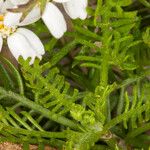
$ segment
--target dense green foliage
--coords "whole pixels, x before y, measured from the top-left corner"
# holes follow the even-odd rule
[[[45,27],[41,21],[28,27],[35,31],[40,37],[45,46],[46,54],[41,62],[37,59],[32,67],[29,64],[30,59],[25,61],[21,57],[19,63],[19,71],[6,59],[2,57],[0,59],[0,124],[0,142],[9,141],[17,143],[22,143],[25,150],[27,150],[30,144],[38,144],[40,150],[44,149],[44,145],[49,145],[58,149],[73,150],[101,150],[144,149],[149,149],[150,141],[150,136],[149,132],[150,128],[150,61],[150,3],[145,0],[89,0],[89,6],[87,9],[89,16],[86,20],[76,20],[70,23],[72,29],[69,30],[61,40],[57,40],[50,36]]]

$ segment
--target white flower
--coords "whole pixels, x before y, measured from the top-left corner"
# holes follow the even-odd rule
[[[66,22],[63,15],[59,9],[55,6],[54,2],[59,3],[63,3],[62,4],[67,14],[73,19],[78,19],[76,18],[85,19],[87,16],[86,8],[87,6],[87,0],[52,0],[53,2],[49,2],[47,2],[45,9],[41,17],[40,13],[40,9],[39,5],[36,5],[33,9],[27,16],[20,24],[21,25],[27,25],[37,21],[38,19],[42,18],[42,19],[48,28],[51,33],[55,38],[61,38],[65,31],[66,33],[67,27]],[[14,5],[18,5],[23,4],[24,1],[22,0],[10,0]],[[9,24],[7,25],[13,24],[13,20],[11,23],[9,18],[7,24]],[[28,2],[28,0],[24,0],[27,2]],[[9,17],[9,15],[7,16]]]
[[[8,46],[11,52],[16,59],[17,61],[20,55],[21,56],[25,59],[26,59],[29,57],[31,57],[30,65],[31,64],[34,62],[35,57],[37,57],[41,59],[43,54],[45,53],[43,44],[41,42],[39,38],[31,31],[27,29],[23,28],[18,28],[19,24],[19,19],[20,21],[21,14],[17,13],[10,13],[6,11],[6,9],[12,7],[12,4],[8,1],[6,1],[0,0],[0,51],[1,51],[3,43],[3,39],[6,39],[7,41]],[[12,22],[12,23],[8,25],[7,22]]]

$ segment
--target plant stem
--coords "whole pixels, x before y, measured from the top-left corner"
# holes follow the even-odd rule
[[[15,77],[17,80],[19,88],[19,91],[21,95],[24,95],[24,88],[22,79],[18,71],[13,65],[13,64],[6,59],[7,58],[0,57],[0,59],[1,59],[6,63],[13,73]]]
[[[103,61],[101,67],[100,80],[100,84],[102,87],[106,87],[108,82],[108,70],[109,64],[108,63],[109,57],[107,53],[105,53],[103,59]]]
[[[108,33],[109,27],[109,25],[102,28],[103,37],[102,42],[103,48],[102,48],[103,50],[102,55],[101,53],[103,59],[102,60],[100,74],[100,86],[105,89],[108,85],[108,79],[109,63],[109,49],[111,37],[111,35],[112,34]],[[106,121],[109,121],[111,116],[110,115],[110,105],[109,98],[107,97],[103,100],[105,105],[104,106],[104,112],[107,119]],[[103,22],[104,24],[108,24],[110,17],[109,19],[109,15],[108,17],[107,15],[103,17]],[[102,93],[101,93],[102,95],[104,94]]]
[[[120,115],[122,113],[123,109],[124,101],[124,97],[125,87],[122,87],[120,91],[121,93],[120,92],[120,97],[118,103],[117,111],[117,115]]]
[[[104,126],[104,131],[106,131],[113,127],[124,120],[125,118],[127,120],[128,119],[132,116],[138,112],[139,114],[143,112],[149,108],[147,107],[150,107],[148,104],[144,105],[146,104],[142,105],[141,107],[138,107],[128,111],[128,112],[122,114],[118,116],[113,119],[108,123]]]
[[[13,133],[15,135],[19,133],[20,134],[22,134],[28,136],[40,137],[51,138],[66,138],[66,134],[67,135],[65,131],[63,132],[53,132],[39,131],[29,130],[18,128],[13,127],[9,126],[7,126],[4,124],[0,124],[2,126],[3,130],[7,132],[8,133]]]
[[[108,76],[109,62],[108,64],[109,60],[109,56],[106,51],[103,58],[103,61],[101,66],[100,81],[100,86],[103,86],[101,87],[106,88],[108,84]],[[110,104],[109,99],[107,96],[104,100],[105,106],[104,104],[104,108],[105,112],[104,112],[107,119],[106,121],[108,122],[109,121],[111,116],[110,115]]]
[[[145,0],[139,0],[139,2],[140,2],[145,6],[149,8],[150,8],[150,3]]]
[[[39,105],[23,96],[21,96],[11,91],[7,91],[1,87],[0,88],[0,93],[3,95],[8,95],[6,96],[16,100],[17,101],[26,106],[32,109],[33,110],[34,110],[41,113],[44,116],[56,122],[68,127],[75,129],[79,129],[77,124],[76,124],[72,121],[60,115],[53,113],[47,109],[42,107],[42,106]]]
[[[150,123],[148,123],[142,126],[143,127],[138,127],[138,128],[132,131],[127,134],[126,141],[130,140],[130,138],[133,138],[139,135],[144,132],[148,131],[150,128]]]
[[[45,139],[39,139],[42,141],[39,141],[46,145],[50,145],[61,149],[63,144],[64,144],[64,142],[60,140],[54,139],[47,140]],[[21,137],[17,138],[14,136],[13,138],[7,137],[0,137],[0,142],[7,142],[20,143],[18,144],[24,143],[24,137]],[[31,137],[33,138],[28,138],[29,145],[30,144],[35,144],[39,143],[38,139],[36,138]]]

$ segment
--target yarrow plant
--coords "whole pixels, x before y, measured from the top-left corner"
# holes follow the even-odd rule
[[[62,37],[62,36],[67,29],[67,26],[64,18],[60,10],[51,2],[46,2],[44,10],[42,14],[40,12],[40,1],[36,1],[36,4],[23,21],[21,21],[22,13],[23,12],[17,13],[9,12],[8,9],[15,9],[19,7],[20,6],[25,5],[29,2],[28,1],[12,0],[6,0],[5,2],[1,0],[1,17],[0,15],[1,26],[0,33],[1,31],[0,44],[0,49],[2,49],[3,41],[2,37],[3,38],[7,38],[8,47],[15,58],[18,60],[19,56],[22,56],[25,60],[29,57],[33,58],[29,64],[33,64],[35,57],[37,57],[41,59],[43,54],[45,53],[44,48],[40,40],[35,34],[28,30],[23,28],[18,28],[18,26],[23,26],[31,24],[35,22],[41,18],[47,26],[50,31],[53,35],[54,37],[58,38]],[[85,19],[87,15],[86,10],[87,4],[87,0],[85,0],[81,2],[79,2],[75,0],[71,1],[67,0],[53,0],[58,3],[62,3],[66,11],[70,17],[74,19],[78,18]],[[76,8],[78,8],[78,12],[76,12]]]
[[[8,12],[7,9],[10,8],[11,3],[10,3],[7,1],[2,1],[0,5],[1,7],[0,13],[1,11],[0,20],[0,50],[2,49],[3,43],[3,39],[7,39],[7,43],[10,50],[14,57],[18,60],[19,56],[23,56],[24,59],[27,59],[28,57],[32,57],[31,64],[34,62],[35,57],[37,57],[41,59],[42,55],[45,53],[43,44],[41,42],[39,38],[31,31],[27,29],[20,27],[22,28],[18,28],[19,24],[19,18],[14,14]],[[9,23],[12,19],[13,23],[9,24]]]
[[[73,19],[78,19],[76,18],[85,19],[87,16],[86,8],[87,6],[87,0],[81,0],[83,1],[75,0],[54,0],[51,2],[46,1],[48,0],[43,1],[44,4],[41,4],[43,2],[41,1],[39,1],[37,0],[29,13],[24,20],[25,21],[20,22],[20,25],[26,25],[31,24],[41,18],[44,22],[54,37],[58,38],[62,37],[62,36],[67,29],[67,26],[64,18],[62,13],[61,12],[55,5],[53,2],[60,3],[62,4],[67,14]],[[13,14],[9,13],[6,17],[9,21],[7,23],[8,26],[14,24],[15,22],[14,23],[15,17],[13,20],[12,16]],[[24,4],[25,2],[25,1],[20,2],[19,0],[17,1],[12,1],[14,0],[10,1],[16,6],[18,7]],[[23,12],[19,12],[21,13],[16,14],[16,18],[21,16]],[[44,5],[43,12],[44,13],[40,13],[41,11],[41,5]],[[26,3],[31,3],[29,2],[27,0]]]
[[[132,150],[150,149],[150,82],[150,21],[150,4],[148,0],[54,0],[0,0],[0,37],[1,41],[0,68],[0,142],[12,142],[21,145],[22,149],[28,150],[32,144],[40,150],[44,150],[46,147],[67,150]],[[13,65],[14,61],[7,54],[9,50],[18,62],[18,65]]]

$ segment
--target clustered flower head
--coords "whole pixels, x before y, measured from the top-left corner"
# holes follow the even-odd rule
[[[64,18],[62,14],[58,8],[51,2],[48,2],[46,6],[45,10],[42,16],[42,19],[47,26],[50,31],[53,35],[54,37],[59,38],[66,32],[67,28],[67,26]],[[86,9],[87,4],[87,0],[52,0],[58,3],[62,3],[63,6],[67,14],[73,19],[79,18],[81,19],[85,19],[87,15],[86,11],[85,7]]]
[[[39,38],[31,31],[19,26],[25,26],[33,23],[39,20],[41,18],[51,33],[55,38],[61,38],[66,31],[67,27],[65,19],[63,15],[59,9],[56,5],[56,3],[61,3],[63,6],[67,14],[73,19],[78,19],[76,18],[85,19],[87,16],[86,8],[87,6],[87,0],[54,0],[50,2],[48,0],[47,2],[44,9],[43,13],[41,15],[40,4],[40,0],[33,8],[23,20],[24,21],[20,21],[23,14],[22,12],[17,13],[19,12],[13,13],[15,12],[9,12],[8,9],[12,9],[17,8],[20,6],[29,2],[29,0],[0,0],[0,50],[2,49],[3,41],[4,38],[7,39],[8,46],[10,50],[14,57],[18,60],[19,56],[21,56],[25,59],[26,59],[31,56],[31,65],[34,61],[35,57],[37,57],[41,59],[43,54],[45,53],[43,44],[41,42]]]
[[[31,31],[27,29],[21,27],[20,29],[19,27],[19,19],[17,22],[18,16],[17,19],[14,17],[18,15],[13,14],[11,15],[13,20],[16,23],[14,24],[8,25],[7,22],[9,22],[8,18],[5,16],[9,15],[10,17],[10,13],[6,11],[8,7],[9,9],[11,5],[12,4],[7,1],[5,1],[5,2],[1,0],[0,5],[0,43],[0,50],[2,49],[3,41],[3,39],[6,39],[9,48],[14,57],[18,60],[19,56],[21,56],[25,59],[28,59],[26,58],[31,57],[31,65],[34,61],[35,57],[37,57],[41,59],[43,54],[45,53],[44,51],[44,47],[39,38]]]

